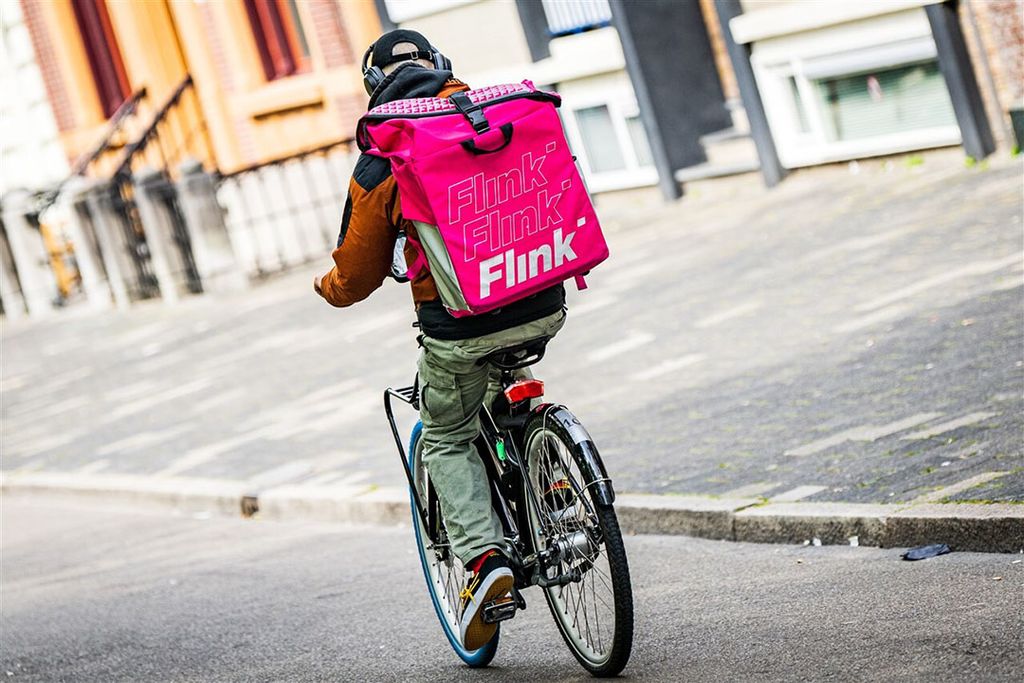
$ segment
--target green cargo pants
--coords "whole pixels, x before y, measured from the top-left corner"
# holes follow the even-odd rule
[[[477,360],[496,350],[543,336],[554,336],[563,326],[566,315],[563,310],[536,321],[484,336],[462,340],[449,341],[423,337],[423,347],[418,364],[420,387],[420,414],[422,422],[423,461],[438,496],[453,552],[464,564],[490,548],[505,549],[501,524],[492,507],[485,467],[472,444],[479,433],[479,410],[486,400],[489,404],[498,391],[499,372],[494,367],[477,365]],[[519,371],[523,376],[530,376],[528,371]]]

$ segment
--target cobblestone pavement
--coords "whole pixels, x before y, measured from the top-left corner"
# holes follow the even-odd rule
[[[1024,501],[1024,291],[1020,160],[1002,159],[985,168],[966,168],[957,152],[929,154],[922,165],[891,161],[814,169],[795,174],[772,192],[750,184],[709,183],[674,205],[619,198],[601,207],[614,257],[591,274],[589,291],[571,294],[569,322],[537,372],[547,383],[550,399],[567,403],[591,429],[620,491],[766,496],[775,500],[901,502],[927,497],[937,500]],[[194,476],[274,484],[401,485],[402,475],[381,407],[382,389],[411,383],[417,354],[408,291],[390,282],[360,307],[336,311],[313,295],[309,280],[327,261],[232,296],[198,296],[174,307],[149,302],[124,313],[71,310],[44,322],[3,323],[3,469]]]

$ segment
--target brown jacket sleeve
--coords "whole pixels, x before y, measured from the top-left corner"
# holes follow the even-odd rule
[[[339,245],[332,253],[334,266],[321,280],[320,295],[335,307],[349,306],[365,299],[381,285],[390,270],[400,217],[396,183],[390,172],[389,162],[375,157],[366,157],[358,162],[351,180],[339,237]]]

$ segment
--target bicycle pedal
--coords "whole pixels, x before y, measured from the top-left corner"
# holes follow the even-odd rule
[[[516,600],[510,596],[504,596],[484,604],[482,616],[484,623],[492,624],[513,618],[518,608]]]

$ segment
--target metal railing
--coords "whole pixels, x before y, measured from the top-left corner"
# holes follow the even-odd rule
[[[352,139],[345,139],[219,175],[217,199],[225,211],[226,223],[235,253],[245,271],[251,276],[261,277],[324,257],[335,246],[348,188],[348,181],[358,153]]]
[[[202,113],[191,75],[187,75],[155,113],[150,122],[124,149],[116,161],[111,174],[111,200],[114,208],[121,217],[127,245],[134,265],[135,279],[131,288],[135,297],[148,298],[159,293],[150,262],[151,254],[135,200],[134,177],[142,170],[155,170],[163,176],[164,183],[153,186],[169,217],[189,290],[193,292],[201,292],[201,284],[191,251],[188,232],[171,181],[177,176],[180,165],[189,157],[212,163],[213,154],[204,117]]]
[[[187,75],[155,113],[150,123],[124,150],[110,174],[111,177],[129,175],[146,165],[173,175],[176,169],[186,158],[192,157],[208,163],[213,160],[213,154],[204,117],[202,113],[191,75]]]
[[[543,0],[543,5],[549,28],[549,34],[554,37],[578,33],[599,28],[610,25],[612,17],[611,9],[607,0]]]
[[[128,124],[139,111],[140,104],[147,98],[147,88],[142,88],[131,95],[113,114],[101,139],[95,144],[91,150],[80,155],[73,165],[68,175],[53,187],[40,194],[38,202],[37,213],[41,214],[54,204],[67,184],[74,178],[88,174],[89,169],[101,158],[122,144],[119,140],[123,135]]]

